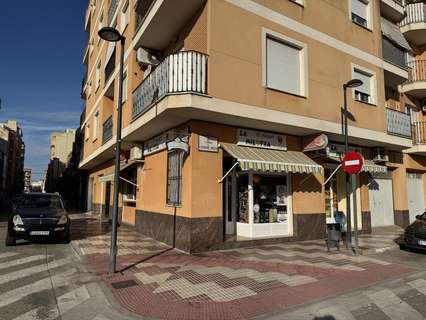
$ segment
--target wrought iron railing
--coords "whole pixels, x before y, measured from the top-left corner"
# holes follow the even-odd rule
[[[422,2],[417,3],[405,4],[406,15],[404,19],[400,22],[400,26],[404,26],[409,24],[422,22],[426,22],[426,4]]]
[[[110,6],[108,12],[108,25],[110,25],[113,19],[115,13],[118,7],[118,0],[111,0]]]
[[[111,115],[103,124],[102,143],[103,144],[104,144],[112,138],[113,123],[113,119]]]
[[[402,68],[407,68],[407,63],[406,65],[405,57],[406,51],[398,47],[386,38],[382,37],[382,49],[384,61],[385,60]]]
[[[133,120],[151,108],[151,106],[160,100],[165,96],[169,94],[189,93],[202,94],[207,94],[207,64],[208,56],[202,53],[193,51],[183,51],[169,56],[151,72],[133,92],[133,110],[132,114]]]
[[[395,135],[408,138],[411,137],[411,120],[410,115],[399,111],[387,108],[386,110],[387,122],[387,130],[388,134]]]
[[[142,24],[151,8],[151,7],[155,1],[156,0],[138,0],[135,7],[136,21],[136,30],[138,30]]]
[[[412,132],[413,144],[426,144],[426,122],[424,121],[420,121],[418,122],[413,122],[411,128],[412,128]]]
[[[409,70],[409,75],[408,82],[422,81],[426,81],[426,60],[417,60],[409,62],[408,61],[407,65],[410,69]]]
[[[113,73],[115,69],[115,48],[114,51],[105,67],[105,84],[106,84]]]

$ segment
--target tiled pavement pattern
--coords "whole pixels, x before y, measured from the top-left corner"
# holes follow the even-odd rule
[[[355,257],[334,251],[328,254],[324,242],[314,241],[271,245],[262,247],[237,249],[194,255],[187,255],[136,233],[130,227],[120,226],[118,240],[118,265],[121,272],[114,275],[107,275],[109,244],[108,225],[93,219],[82,218],[73,220],[73,227],[76,231],[73,243],[103,278],[121,304],[129,310],[147,317],[177,319],[242,319],[285,308],[393,277],[410,272],[411,269],[362,256]]]
[[[383,284],[357,292],[353,292],[341,295],[338,297],[286,312],[280,314],[275,316],[270,315],[264,317],[270,319],[276,319],[299,320],[312,319],[375,320],[390,319],[419,320],[426,319],[426,273],[422,272]]]

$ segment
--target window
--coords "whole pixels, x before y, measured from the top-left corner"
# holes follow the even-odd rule
[[[124,174],[125,178],[128,181],[122,181],[123,185],[123,200],[128,202],[132,202],[136,201],[137,189],[137,169],[138,168],[134,167],[132,168],[127,170],[126,169]]]
[[[364,83],[359,87],[354,88],[354,99],[363,102],[371,104],[376,104],[376,96],[375,77],[374,73],[359,67],[353,67],[353,79],[359,79]]]
[[[96,140],[98,136],[99,122],[99,111],[97,111],[94,116],[93,123],[93,141],[95,141]]]
[[[98,27],[98,31],[102,29],[104,25],[103,24],[103,12],[101,12],[99,18]],[[98,46],[99,44],[101,39],[102,38],[98,37]]]
[[[289,93],[303,96],[307,96],[307,70],[306,45],[297,41],[271,31],[264,31],[264,63],[263,72],[264,85],[269,88]]]
[[[127,81],[128,83],[127,75],[127,71],[126,69],[123,73],[123,81],[122,79],[123,87],[122,102],[124,103],[127,99]]]
[[[130,14],[129,3],[128,0],[123,7],[121,14],[120,23],[121,21],[121,32],[123,33],[129,23],[130,18]]]
[[[100,85],[100,73],[101,65],[101,61],[99,61],[96,67],[95,78],[96,88],[95,86],[95,90],[96,92]]]
[[[167,204],[176,206],[181,204],[182,196],[182,175],[183,161],[184,151],[172,151],[168,153],[167,186]]]
[[[365,27],[369,28],[369,15],[370,7],[369,0],[351,0],[351,17],[352,21],[356,23]]]

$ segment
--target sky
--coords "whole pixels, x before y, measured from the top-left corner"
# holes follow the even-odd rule
[[[87,36],[84,30],[84,23],[87,0],[44,0],[40,1],[24,0],[22,1],[1,1],[0,18],[0,98],[2,102],[0,113],[0,122],[10,119],[16,119],[22,128],[26,147],[25,166],[30,168],[34,171],[33,179],[40,179],[49,162],[50,144],[50,134],[54,131],[62,131],[67,128],[77,129],[79,122],[79,118],[84,105],[80,97],[81,85],[84,69],[82,64],[83,52],[87,40]]]

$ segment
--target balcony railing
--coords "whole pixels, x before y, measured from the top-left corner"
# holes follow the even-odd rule
[[[422,121],[420,122],[413,122],[412,125],[412,130],[413,144],[426,144],[426,122]]]
[[[103,124],[102,143],[103,144],[104,144],[112,138],[113,122],[112,116],[110,116]]]
[[[113,73],[115,69],[115,48],[114,51],[105,67],[105,84],[106,84]]]
[[[400,26],[404,26],[409,24],[416,23],[426,22],[426,4],[422,2],[418,2],[420,3],[413,3],[405,5],[406,15],[404,19],[400,22]]]
[[[426,60],[416,60],[408,63],[407,64],[410,69],[409,71],[409,75],[408,82],[425,81],[426,81]]]
[[[387,122],[387,130],[388,134],[404,137],[411,138],[411,120],[409,115],[405,113],[387,108],[386,110]]]
[[[405,55],[406,51],[393,44],[392,42],[387,39],[383,37],[382,38],[382,49],[384,61],[385,60],[402,68],[407,68],[407,66],[405,60]]]
[[[151,8],[152,4],[156,1],[154,0],[138,0],[136,6],[135,5],[136,21],[136,30],[140,29],[139,28],[142,24]]]
[[[113,19],[115,13],[118,7],[118,0],[111,0],[110,6],[108,12],[108,25],[110,25]]]
[[[189,93],[202,94],[207,94],[207,64],[208,56],[199,52],[191,51],[184,51],[169,56],[151,72],[135,90],[133,93],[133,118],[136,118],[148,110],[154,104],[159,101],[165,96],[171,94]]]

